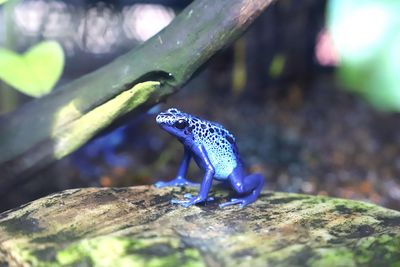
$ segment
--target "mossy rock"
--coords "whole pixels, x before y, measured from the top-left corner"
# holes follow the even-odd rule
[[[42,198],[15,209],[0,214],[0,266],[94,266],[319,266],[400,266],[400,212],[361,202],[317,196],[272,192],[263,192],[258,201],[243,209],[234,206],[222,209],[217,204],[227,200],[229,192],[222,189],[216,189],[210,193],[217,198],[214,202],[186,208],[169,204],[172,198],[181,198],[184,193],[194,193],[199,189],[179,188],[156,189],[152,185],[126,188],[93,188],[69,190]]]

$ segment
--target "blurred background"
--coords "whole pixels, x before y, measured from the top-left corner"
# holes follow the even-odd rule
[[[241,155],[250,172],[262,172],[267,179],[266,189],[281,191],[323,195],[362,200],[400,210],[400,49],[400,2],[388,0],[278,0],[260,16],[247,32],[232,45],[214,56],[192,81],[162,104],[95,139],[70,156],[27,179],[13,183],[0,182],[0,212],[54,192],[70,188],[96,186],[128,186],[146,184],[174,178],[183,154],[182,145],[155,124],[155,113],[170,107],[175,107],[206,119],[217,121],[235,134]],[[170,23],[192,1],[176,0],[133,1],[129,0],[106,1],[84,0],[59,1],[29,0],[0,0],[0,112],[5,115],[29,101],[95,70],[144,42]],[[52,77],[40,88],[32,88],[28,73],[24,73],[18,66],[18,57],[27,56],[31,50],[30,63],[41,65],[41,56],[33,56],[34,49],[47,51],[58,67],[54,67]],[[194,180],[201,180],[203,172],[192,162],[188,177]]]

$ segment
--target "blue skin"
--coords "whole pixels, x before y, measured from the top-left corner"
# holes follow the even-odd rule
[[[186,174],[191,158],[193,158],[199,167],[206,172],[200,186],[200,191],[198,196],[184,195],[188,200],[172,200],[171,203],[175,204],[179,204],[186,207],[202,202],[212,200],[208,196],[212,183],[213,179],[221,181],[229,182],[232,187],[243,198],[233,198],[229,201],[219,205],[222,207],[238,204],[243,207],[255,201],[259,195],[264,185],[264,179],[262,175],[257,173],[246,175],[242,162],[240,159],[234,136],[220,124],[204,120],[180,111],[175,108],[171,108],[166,111],[159,113],[156,119],[159,126],[178,139],[184,146],[184,155],[177,174],[176,178],[167,182],[158,182],[154,185],[159,188],[167,186],[183,186],[187,185],[191,186],[200,185],[186,180]]]

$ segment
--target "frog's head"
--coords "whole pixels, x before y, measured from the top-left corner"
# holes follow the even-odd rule
[[[159,113],[156,118],[156,121],[160,127],[179,139],[183,140],[187,138],[191,135],[192,129],[190,125],[190,121],[191,115],[183,112],[175,108],[171,108],[163,112]]]

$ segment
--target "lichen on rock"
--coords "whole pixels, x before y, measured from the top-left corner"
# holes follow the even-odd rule
[[[232,207],[221,209],[217,205],[226,200],[231,192],[216,188],[210,193],[217,200],[205,204],[186,208],[169,204],[172,198],[179,198],[185,193],[196,193],[196,189],[176,188],[155,189],[152,185],[126,188],[93,188],[69,190],[42,198],[10,211],[0,214],[0,255],[5,263],[12,265],[55,266],[75,265],[90,266],[123,266],[234,266],[238,265],[255,266],[400,266],[400,212],[361,202],[317,196],[264,191],[257,202],[245,208]]]

